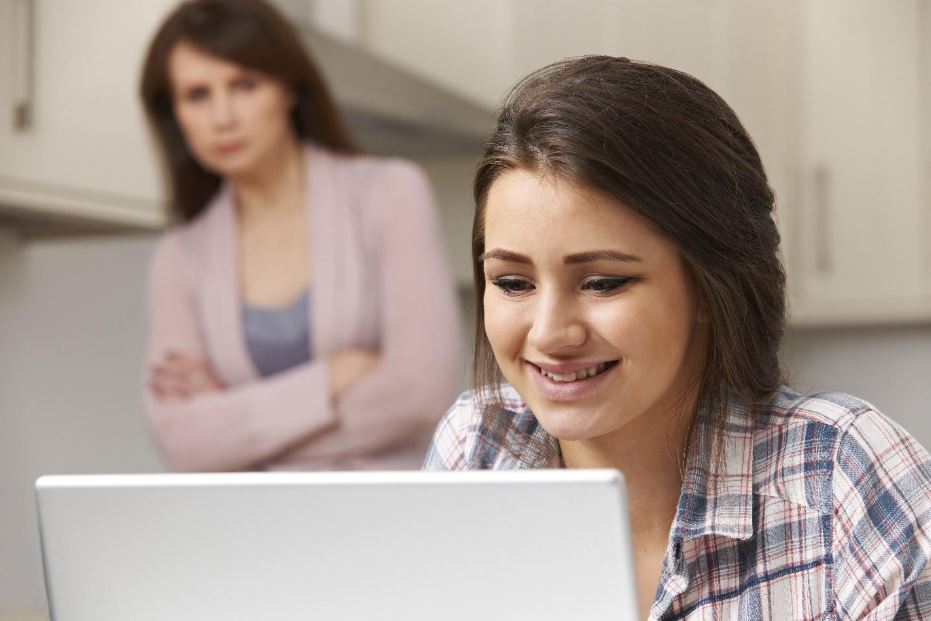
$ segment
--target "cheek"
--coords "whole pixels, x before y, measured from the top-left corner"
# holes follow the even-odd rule
[[[691,340],[693,324],[686,301],[674,297],[645,303],[634,313],[630,313],[624,327],[629,354],[638,368],[663,377],[675,375],[685,360]]]
[[[262,130],[262,134],[270,136],[280,134],[282,130],[290,127],[290,104],[283,94],[268,92],[259,94],[247,102],[246,108],[248,112],[245,117],[254,129]]]
[[[688,343],[689,325],[686,320],[687,314],[679,301],[666,296],[640,295],[624,297],[620,296],[615,302],[599,304],[591,310],[590,323],[597,339],[606,342],[617,354],[641,365],[655,364],[650,362],[679,357]]]
[[[203,147],[207,140],[208,127],[205,115],[200,114],[196,108],[182,104],[174,106],[174,115],[180,129],[190,149],[196,153],[203,150]]]
[[[497,358],[503,362],[517,354],[521,351],[523,336],[526,332],[525,324],[525,315],[519,304],[506,300],[501,300],[494,290],[490,288],[485,292],[484,305],[484,315],[485,333]]]

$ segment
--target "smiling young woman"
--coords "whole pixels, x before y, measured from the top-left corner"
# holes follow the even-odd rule
[[[773,215],[774,198],[755,147],[732,110],[715,93],[689,75],[663,67],[611,57],[583,57],[559,62],[527,76],[507,97],[476,173],[473,249],[477,317],[473,391],[462,395],[437,428],[426,469],[618,467],[628,484],[640,606],[650,619],[931,619],[931,457],[912,437],[866,402],[844,394],[799,395],[784,385],[777,353],[785,325],[784,276]]]

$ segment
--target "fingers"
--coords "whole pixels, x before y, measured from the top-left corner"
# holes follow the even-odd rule
[[[150,374],[149,388],[159,400],[168,401],[174,401],[189,398],[192,394],[192,387],[186,378],[167,371],[163,368],[155,367]]]
[[[150,373],[149,387],[158,400],[170,401],[190,398],[197,395],[218,390],[221,386],[208,362],[198,357],[169,352],[162,361],[152,366]]]

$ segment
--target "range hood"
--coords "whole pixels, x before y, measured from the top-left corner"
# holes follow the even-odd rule
[[[420,158],[439,156],[478,154],[493,122],[493,111],[382,59],[358,46],[349,44],[319,30],[306,26],[300,26],[301,33],[326,78],[354,136],[366,149],[374,152]]]

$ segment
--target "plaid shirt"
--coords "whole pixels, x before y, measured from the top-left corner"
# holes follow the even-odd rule
[[[740,404],[732,402],[725,428],[725,461],[718,472],[709,467],[710,427],[699,418],[696,450],[691,452],[650,619],[779,620],[929,620],[931,611],[931,457],[908,433],[863,401],[841,394],[822,394],[804,397],[783,388],[754,420]],[[507,411],[485,418],[469,393],[462,395],[439,424],[424,468],[438,470],[548,468],[562,465],[558,442],[546,433],[512,387],[501,390]]]

